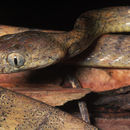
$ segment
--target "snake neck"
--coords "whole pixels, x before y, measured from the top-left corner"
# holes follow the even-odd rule
[[[73,29],[73,30],[67,33],[65,37],[65,40],[63,42],[65,43],[62,43],[66,46],[67,50],[68,57],[72,57],[78,54],[82,51],[84,46],[83,43],[84,42],[87,40],[87,36],[88,36],[86,32],[86,30],[81,30]]]

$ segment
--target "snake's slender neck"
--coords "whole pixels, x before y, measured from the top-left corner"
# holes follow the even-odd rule
[[[86,30],[80,30],[74,29],[71,31],[66,33],[66,36],[64,36],[65,41],[64,39],[63,43],[66,47],[68,49],[68,53],[69,57],[72,57],[80,53],[83,49],[84,48],[83,43],[88,41],[86,41],[87,39],[87,34]],[[85,48],[87,48],[86,46]]]

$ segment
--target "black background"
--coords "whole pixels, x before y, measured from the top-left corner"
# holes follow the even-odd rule
[[[9,25],[21,26],[25,27],[36,28],[46,29],[61,30],[68,30],[72,29],[74,23],[77,17],[82,13],[88,10],[93,9],[111,6],[115,6],[130,5],[130,0],[104,0],[104,2],[99,0],[98,1],[92,0],[87,1],[87,0],[81,1],[83,0],[77,0],[73,1],[69,0],[64,1],[60,0],[59,1],[53,0],[45,0],[39,1],[34,0],[36,1],[30,1],[30,4],[28,1],[22,2],[23,1],[19,2],[11,3],[7,2],[6,4],[0,4],[0,24]]]

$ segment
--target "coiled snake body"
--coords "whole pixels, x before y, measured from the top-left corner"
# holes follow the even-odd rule
[[[130,32],[130,7],[114,7],[110,8],[106,8],[98,10],[90,11],[81,15],[77,20],[73,30],[69,32],[62,32],[60,33],[54,32],[29,31],[13,34],[6,35],[0,37],[0,73],[10,73],[15,72],[32,69],[41,68],[56,63],[61,60],[72,57],[78,54],[88,48],[96,38],[105,33],[124,32]],[[65,118],[66,114],[45,104],[35,101],[14,93],[11,91],[0,88],[0,110],[1,108],[0,115],[0,128],[4,128],[9,129],[7,128],[22,129],[44,129],[48,130],[61,129],[66,129],[66,125],[70,126],[76,122],[76,124],[80,123],[80,127],[78,125],[71,129],[80,128],[88,130],[95,130],[96,128],[89,125],[85,126],[85,123],[78,120],[74,121],[74,120],[70,115]],[[127,50],[125,54],[126,59],[124,60],[129,61],[130,56],[130,47],[127,42],[127,46],[123,48]],[[121,63],[114,65],[118,67],[122,66],[130,69],[130,61],[122,65],[123,61]],[[112,67],[109,63],[108,66]],[[22,111],[22,113],[18,113]]]
[[[49,65],[53,64],[59,61],[64,58],[67,58],[72,57],[78,54],[84,50],[89,46],[90,46],[95,39],[101,35],[105,33],[124,32],[129,32],[130,30],[130,7],[113,7],[109,8],[106,8],[98,10],[88,11],[88,12],[81,15],[77,20],[72,31],[68,32],[56,33],[51,32],[29,31],[13,34],[11,34],[0,37],[0,73],[6,73],[17,72],[19,71],[33,69],[45,67]],[[130,67],[130,63],[128,62],[127,68],[129,68]],[[129,51],[129,48],[126,49]]]

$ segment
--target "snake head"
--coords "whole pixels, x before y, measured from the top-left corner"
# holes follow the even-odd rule
[[[62,59],[65,55],[64,47],[59,43],[52,38],[48,33],[35,31],[26,31],[28,32],[24,32],[15,34],[11,34],[0,37],[0,73],[9,73],[32,69],[43,68],[50,65],[55,63]]]

